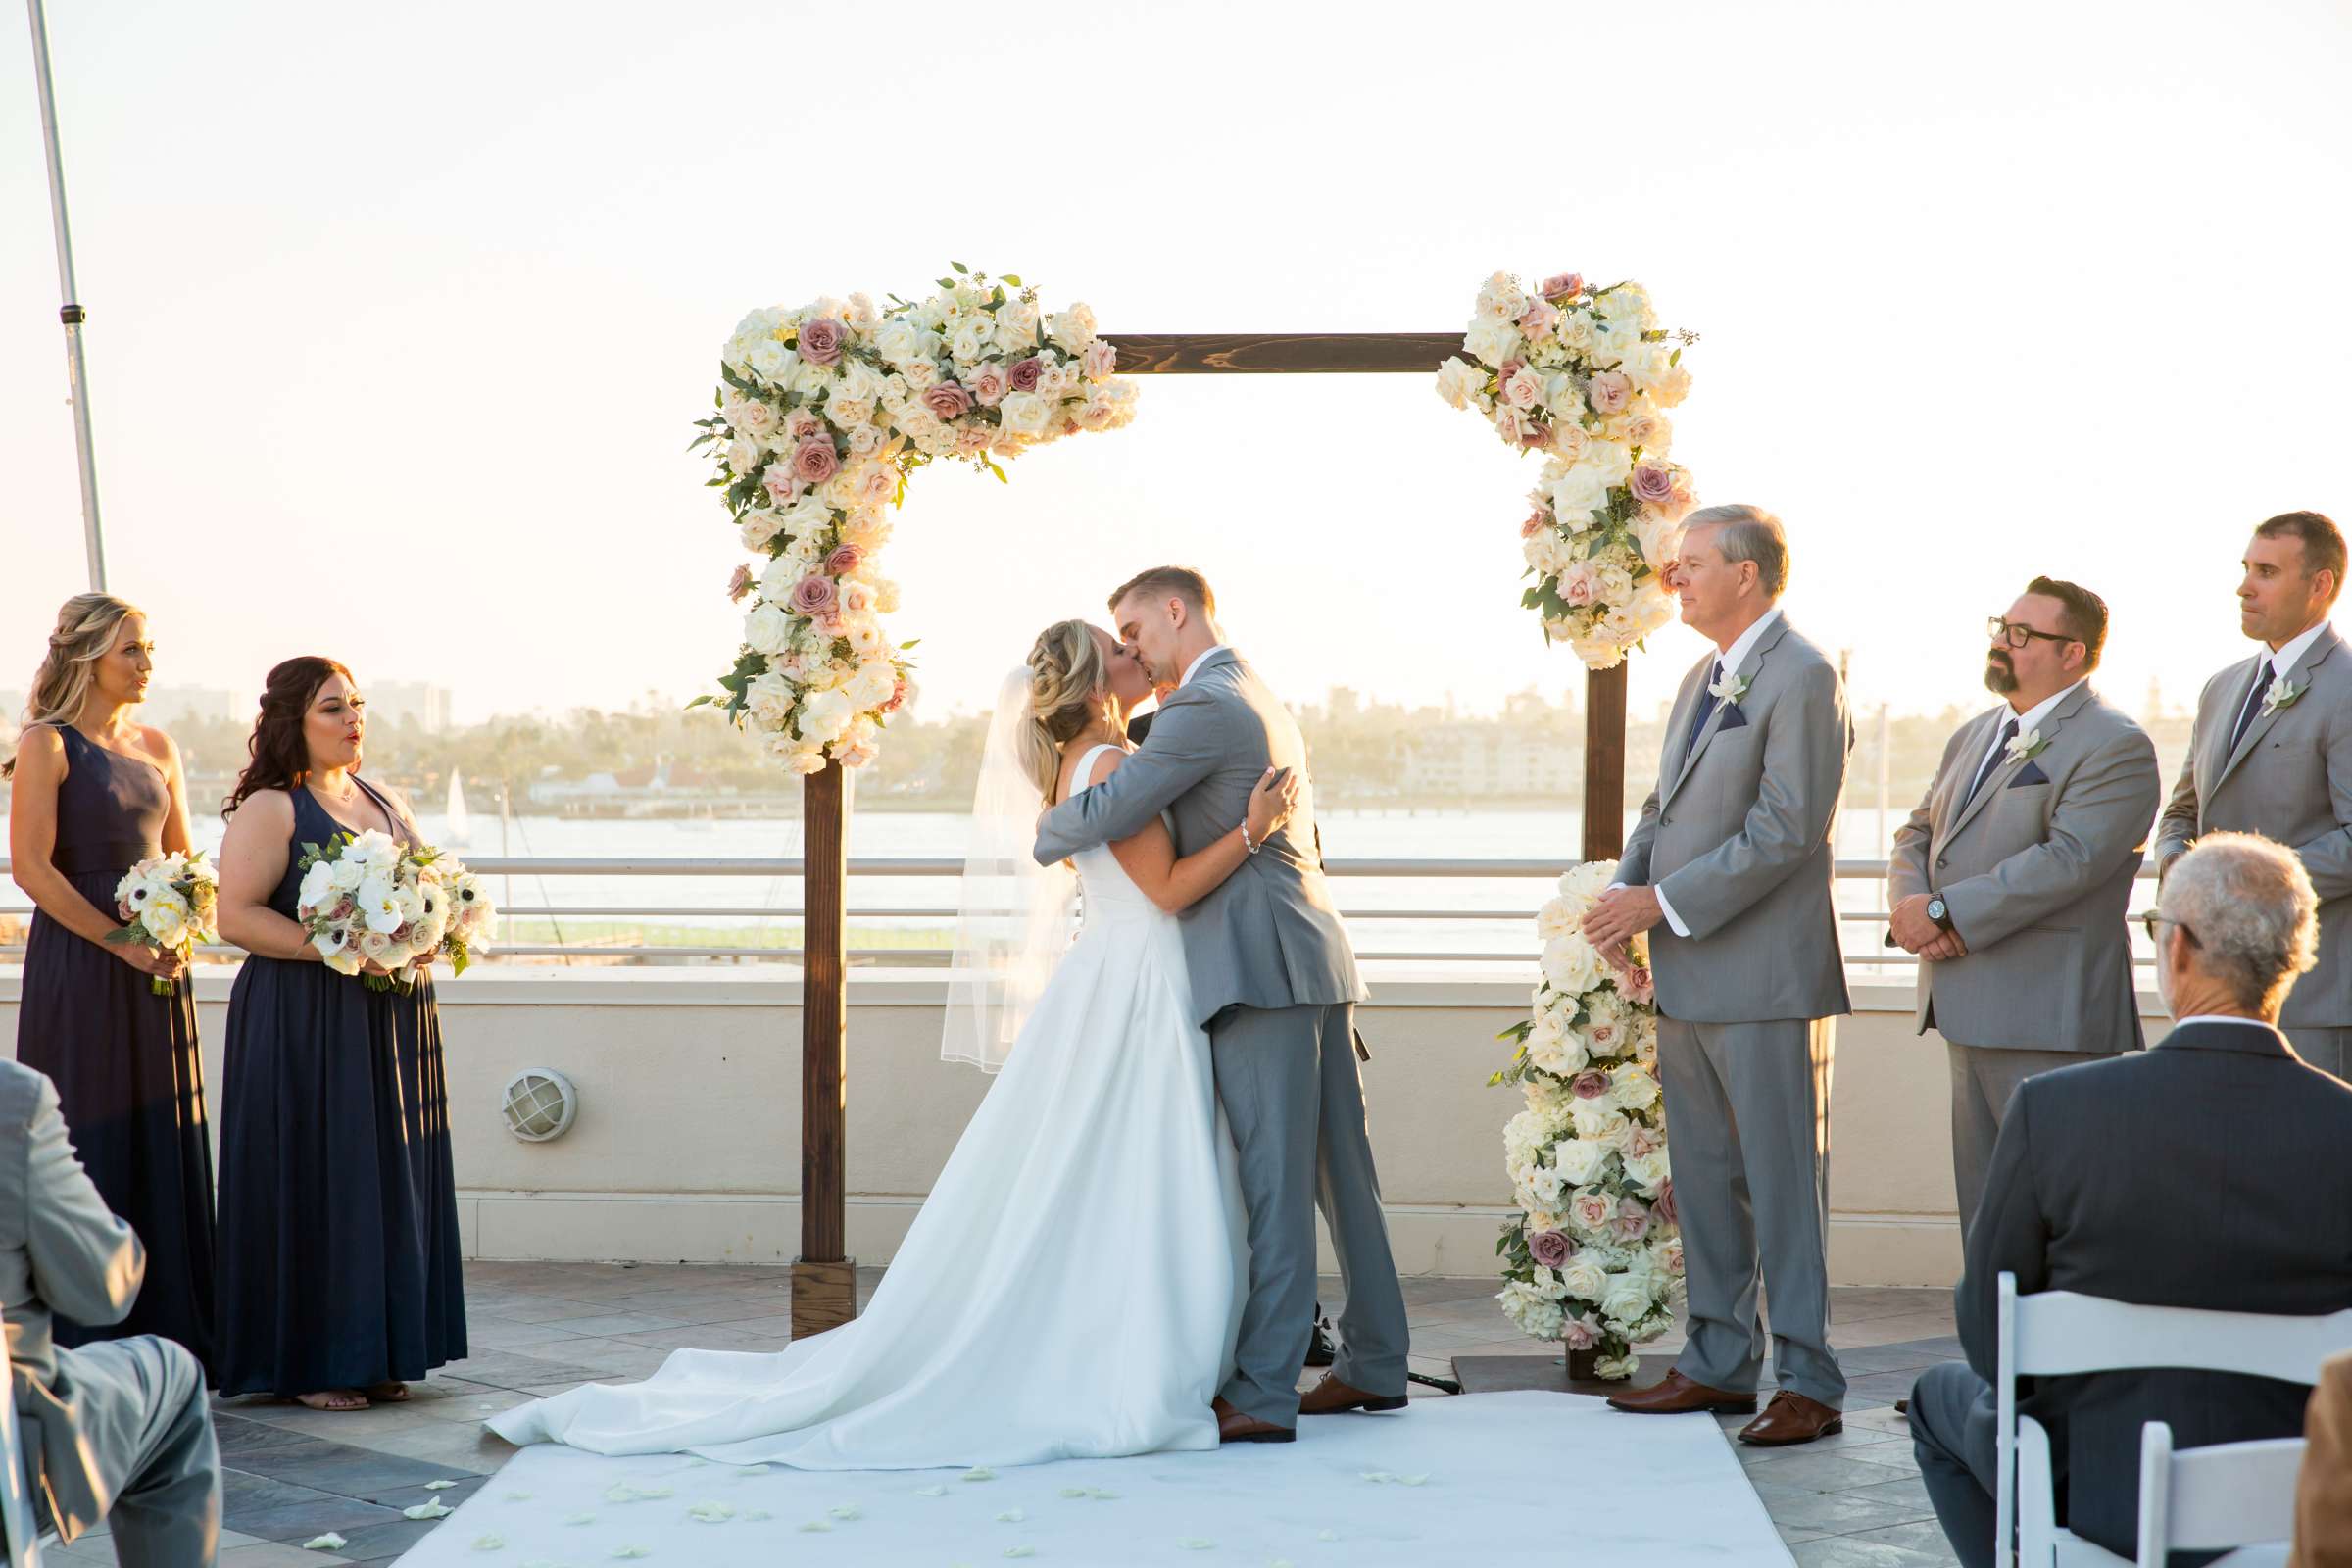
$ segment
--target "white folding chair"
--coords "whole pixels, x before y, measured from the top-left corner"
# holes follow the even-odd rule
[[[0,1332],[0,1529],[5,1531],[10,1568],[39,1568],[42,1559],[39,1541],[34,1527],[27,1467],[15,1404],[13,1384],[5,1334]]]
[[[2323,1359],[2352,1346],[2352,1309],[2325,1316],[2283,1316],[2139,1305],[2061,1291],[2019,1296],[2014,1274],[2004,1271],[1997,1282],[1996,1543],[2007,1543],[2015,1522],[2020,1568],[2067,1568],[2071,1565],[2124,1565],[2129,1562],[2056,1525],[2053,1472],[2048,1434],[2035,1420],[2016,1414],[2016,1380],[2022,1376],[2051,1376],[2144,1368],[2203,1369],[2314,1384]]]
[[[2154,1420],[2143,1426],[2139,1498],[2138,1554],[2139,1568],[2164,1568],[2171,1550],[2233,1550],[2238,1547],[2276,1544],[2282,1549],[2292,1534],[2296,1487],[2306,1445],[2301,1438],[2281,1438],[2203,1446],[2175,1453],[2169,1423]]]

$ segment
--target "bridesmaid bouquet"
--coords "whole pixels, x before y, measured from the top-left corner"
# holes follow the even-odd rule
[[[177,852],[143,859],[126,871],[116,888],[119,917],[125,923],[105,939],[112,944],[144,944],[176,955],[186,963],[199,944],[216,942],[217,873],[203,852]],[[151,975],[150,990],[157,996],[172,995],[176,982]]]
[[[495,912],[477,880],[457,858],[432,848],[408,850],[383,832],[338,833],[324,845],[304,844],[297,916],[329,968],[343,975],[359,975],[371,990],[410,990],[402,973],[412,966],[447,956],[458,974],[467,968],[473,947],[489,938]]]

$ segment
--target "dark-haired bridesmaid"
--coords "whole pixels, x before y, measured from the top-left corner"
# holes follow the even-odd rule
[[[221,1394],[270,1393],[329,1411],[408,1398],[407,1383],[466,1352],[458,1218],[440,1032],[429,969],[416,965],[407,989],[378,990],[327,967],[296,918],[301,846],[375,829],[414,846],[423,843],[405,808],[361,777],[366,705],[346,667],[322,657],[291,659],[270,670],[249,748],[251,760],[223,808],[230,821],[220,861],[219,919],[223,937],[251,953],[234,985],[227,1020],[220,1167]]]
[[[170,735],[131,716],[151,679],[153,649],[142,612],[116,597],[88,593],[66,601],[39,666],[19,749],[0,773],[11,779],[10,853],[13,878],[36,906],[24,956],[16,1058],[54,1081],[76,1154],[109,1206],[132,1226],[147,1251],[144,1281],[128,1317],[105,1328],[57,1322],[59,1346],[152,1333],[177,1341],[215,1375],[213,1170],[193,996],[177,956],[147,945],[107,942],[122,926],[114,890],[124,872],[144,858],[192,849],[181,760]],[[158,996],[151,981],[181,981]]]

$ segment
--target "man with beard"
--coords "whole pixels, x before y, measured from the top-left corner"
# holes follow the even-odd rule
[[[2128,906],[2162,793],[2154,747],[2132,720],[2098,698],[2086,682],[2103,650],[2108,612],[2100,597],[2074,583],[2037,576],[2004,615],[1991,617],[1985,683],[2005,703],[1963,726],[1948,743],[1927,796],[1895,836],[1890,865],[1891,928],[1887,941],[1919,956],[1917,1029],[1936,1028],[1948,1047],[1955,1191],[1964,1239],[1974,1220],[2004,1112],[2018,1084],[2030,1075],[2142,1046],[2126,920]]]

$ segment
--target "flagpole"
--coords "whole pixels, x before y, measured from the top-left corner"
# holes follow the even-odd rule
[[[66,338],[70,398],[74,419],[88,572],[91,591],[104,592],[106,583],[82,333],[85,312],[77,300],[42,0],[28,0],[39,109],[44,139],[63,304],[60,313]]]

